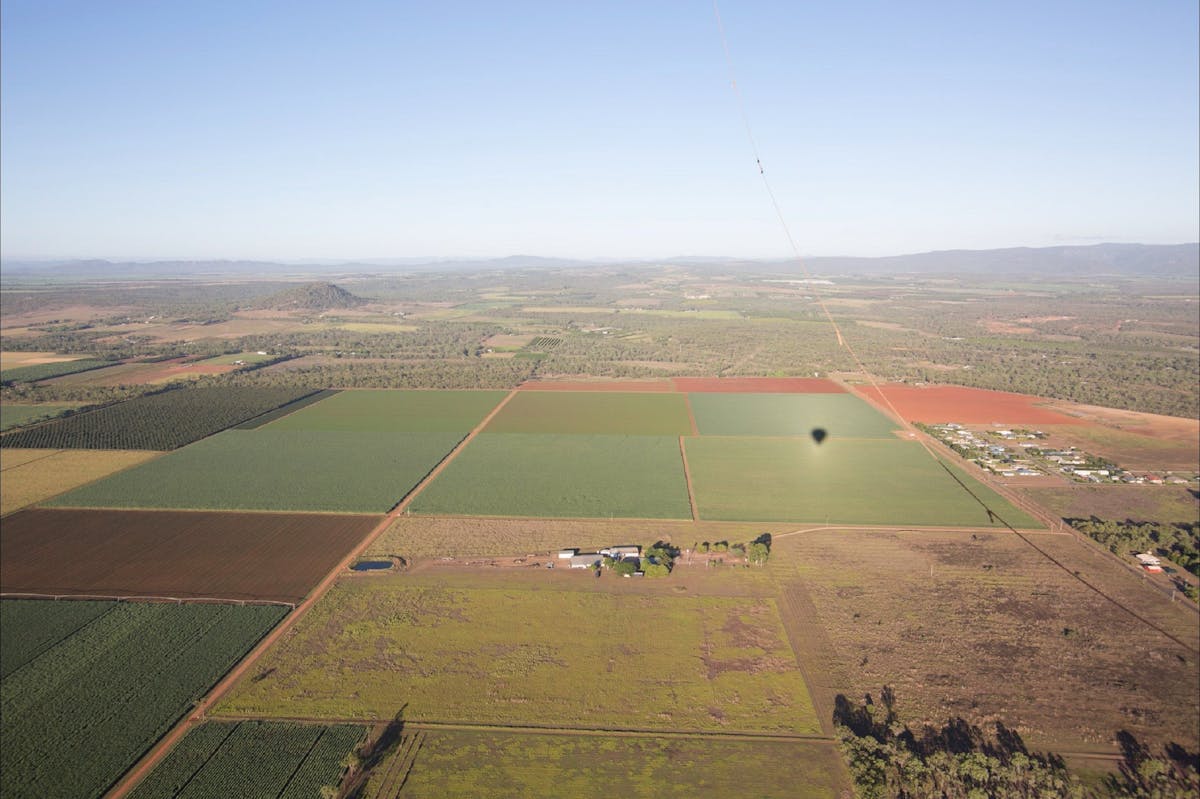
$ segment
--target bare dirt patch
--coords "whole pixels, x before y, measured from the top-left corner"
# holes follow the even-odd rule
[[[956,422],[962,424],[1057,425],[1080,424],[1085,422],[1049,406],[1050,401],[1034,396],[955,386],[915,386],[895,384],[884,384],[877,389],[872,386],[859,386],[863,395],[879,407],[886,410],[892,405],[905,420],[935,424],[939,423]]]

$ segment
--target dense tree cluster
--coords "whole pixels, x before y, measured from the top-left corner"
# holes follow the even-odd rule
[[[1086,519],[1076,518],[1066,519],[1071,526],[1109,548],[1113,553],[1124,556],[1145,552],[1150,552],[1166,558],[1195,575],[1200,576],[1200,522],[1181,522],[1173,523],[1103,520],[1093,516]]]

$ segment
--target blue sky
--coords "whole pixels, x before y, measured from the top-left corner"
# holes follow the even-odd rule
[[[0,250],[5,257],[212,258],[364,258],[533,254],[579,257],[778,256],[790,251],[760,180],[732,91],[711,2],[220,2],[6,0],[0,8]],[[720,8],[742,94],[767,173],[802,253],[876,255],[937,249],[1088,244],[1103,241],[1182,242],[1200,239],[1200,103],[1197,2],[1182,2],[780,3],[724,1]]]

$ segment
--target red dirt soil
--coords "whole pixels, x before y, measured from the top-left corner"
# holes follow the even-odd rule
[[[885,384],[877,390],[869,385],[857,387],[867,398],[883,409],[890,410],[888,403],[881,399],[880,391],[905,420],[910,422],[939,423],[1031,425],[1059,425],[1086,424],[1081,420],[1039,405],[1049,401],[1035,396],[955,386],[917,386]]]
[[[543,391],[619,392],[671,392],[675,390],[669,381],[661,380],[607,381],[538,381],[524,382],[518,390]]]
[[[719,378],[701,378],[681,377],[672,379],[676,391],[685,392],[714,393],[846,393],[842,387],[830,380],[811,378],[777,378],[755,377]]]
[[[6,517],[0,535],[4,556],[0,564],[0,591],[7,593],[198,598],[298,602],[381,521],[379,516],[361,515],[248,513],[165,511],[31,509]]]

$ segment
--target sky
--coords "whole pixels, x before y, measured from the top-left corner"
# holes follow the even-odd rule
[[[287,260],[532,255],[584,258],[663,258],[676,255],[774,257],[792,253],[761,177],[739,108],[712,2],[360,2],[5,0],[0,8],[0,256],[7,258],[234,258]],[[882,255],[945,249],[1130,242],[1175,243],[1200,240],[1200,22],[1196,0],[941,2],[722,2],[719,11],[749,125],[771,187],[798,249],[804,255]]]

